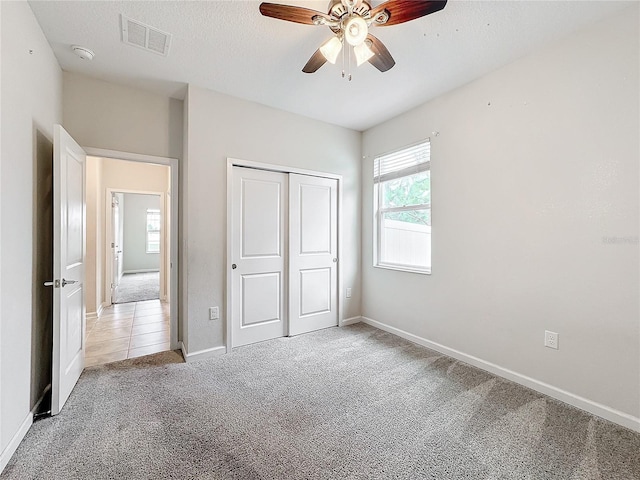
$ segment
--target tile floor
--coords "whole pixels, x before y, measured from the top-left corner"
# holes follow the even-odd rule
[[[164,351],[170,350],[169,304],[160,302],[160,300],[149,300],[149,301],[115,304],[103,310],[99,318],[95,319],[87,319],[87,333],[85,366],[93,366]]]

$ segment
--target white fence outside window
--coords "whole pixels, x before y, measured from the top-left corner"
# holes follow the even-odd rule
[[[399,265],[408,265],[426,268],[430,266],[431,252],[431,226],[394,220],[385,220],[382,223],[382,229],[381,233],[382,239],[380,257],[381,263]]]

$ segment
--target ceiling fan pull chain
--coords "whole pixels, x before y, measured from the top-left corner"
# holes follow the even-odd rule
[[[351,47],[349,50],[349,81],[351,81]]]
[[[345,53],[346,48],[344,44],[344,36],[342,40],[343,45],[342,52],[342,78],[345,78],[345,59],[346,51]]]

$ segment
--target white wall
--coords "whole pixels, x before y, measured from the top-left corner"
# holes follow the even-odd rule
[[[52,292],[41,285],[52,272],[49,241],[52,237],[51,182],[53,125],[62,121],[62,72],[27,2],[0,2],[1,16],[1,56],[2,60],[1,151],[2,175],[0,188],[2,228],[0,234],[0,322],[2,326],[0,357],[1,412],[0,469],[5,464],[30,423],[30,413],[51,379],[51,316]]]
[[[640,418],[639,283],[639,71],[638,5],[620,15],[578,33],[364,133],[363,204],[363,314],[375,320],[547,384],[589,401],[600,412],[608,409],[631,425]],[[433,274],[426,276],[372,268],[372,157],[432,136]],[[542,347],[545,328],[560,333],[559,351]]]
[[[158,271],[160,267],[160,253],[146,253],[146,218],[148,209],[161,209],[160,195],[143,195],[126,193],[124,202],[123,217],[124,222],[123,229],[124,240],[123,245],[124,267],[123,265],[124,272],[147,271]]]
[[[360,315],[360,169],[360,133],[196,87],[190,86],[185,106],[185,121],[188,133],[185,143],[188,155],[182,189],[185,193],[187,225],[184,234],[187,259],[187,298],[188,332],[183,339],[189,353],[224,345],[224,314],[220,321],[208,321],[209,306],[220,306],[221,313],[225,312],[226,284],[226,208],[227,200],[226,181],[227,157],[328,172],[343,175],[343,252],[340,256],[343,270],[344,286],[353,288],[353,298],[344,300],[344,318]]]

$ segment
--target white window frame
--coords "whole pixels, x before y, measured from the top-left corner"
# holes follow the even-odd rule
[[[406,146],[383,155],[379,155],[374,158],[374,233],[373,266],[379,268],[409,272],[427,275],[431,275],[431,267],[424,268],[406,264],[394,263],[386,263],[381,260],[382,236],[382,221],[384,214],[391,213],[422,210],[428,210],[431,216],[431,203],[418,204],[414,205],[393,207],[382,207],[382,196],[380,193],[380,187],[385,182],[414,175],[426,171],[430,171],[430,166],[431,162],[430,155],[427,161],[385,174],[379,175],[381,169],[378,162],[385,157],[391,156],[424,144],[430,144],[430,138],[411,145]]]
[[[147,209],[145,219],[146,219],[145,228],[145,250],[147,254],[159,254],[161,245],[161,219],[160,215],[161,215],[160,209]],[[149,246],[149,233],[158,233],[158,251],[150,251]],[[159,225],[157,230],[149,230],[149,215],[153,214],[158,216],[158,223]]]

